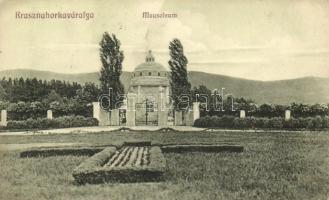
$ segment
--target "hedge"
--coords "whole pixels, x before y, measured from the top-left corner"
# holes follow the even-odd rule
[[[151,141],[131,141],[129,142],[125,142],[124,141],[123,146],[136,146],[140,147],[147,146],[151,146]]]
[[[105,147],[62,147],[58,148],[45,148],[28,150],[21,152],[20,155],[21,158],[40,157],[60,156],[65,156],[69,155],[78,156],[92,156],[97,153],[101,152],[104,148]]]
[[[259,128],[262,129],[294,129],[292,130],[301,129],[316,130],[325,129],[329,128],[329,116],[321,117],[321,116],[302,118],[292,118],[287,121],[283,117],[263,118],[250,117],[242,118],[236,118],[228,116],[221,117],[213,116],[205,116],[207,117],[202,117],[194,121],[194,126],[198,127],[219,128],[249,129]]]
[[[83,162],[74,170],[73,175],[75,178],[79,180],[79,179],[83,178],[84,175],[95,170],[95,168],[100,167],[102,167],[116,151],[116,147],[110,147],[106,148],[100,152],[94,155]]]
[[[94,118],[85,117],[81,116],[63,116],[65,117],[60,117],[52,119],[43,118],[39,118],[35,119],[30,118],[26,120],[20,121],[8,121],[6,129],[39,129],[60,128],[76,127],[89,126],[97,126],[98,124],[98,120]]]
[[[164,153],[176,153],[195,152],[243,152],[244,148],[243,146],[233,145],[201,145],[195,144],[197,145],[170,145],[162,146],[161,148]]]
[[[37,101],[33,102],[22,102],[12,103],[0,101],[0,110],[5,109],[8,113],[8,120],[26,120],[30,118],[36,119],[39,118],[44,118],[47,114],[47,110],[52,110],[55,117],[72,115],[88,117],[92,117],[92,106],[89,104],[81,103],[76,100],[67,100],[67,102],[63,103],[58,102],[54,102],[50,104],[45,104],[47,103]]]
[[[163,154],[161,149],[159,148],[161,147],[152,147],[150,150],[150,162],[148,167],[153,169],[154,170],[161,172],[165,171],[166,161]]]

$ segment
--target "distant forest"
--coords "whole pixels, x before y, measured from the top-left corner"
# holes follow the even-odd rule
[[[56,80],[52,80],[48,81],[44,80],[40,80],[36,78],[28,78],[24,79],[22,78],[13,78],[15,79],[7,78],[9,79],[4,78],[0,80],[0,101],[18,102],[20,101],[29,102],[40,101],[45,101],[45,99],[49,98],[49,95],[54,96],[58,96],[58,98],[67,99],[72,99],[77,97],[79,94],[81,98],[91,102],[97,98],[98,94],[98,89],[96,85],[92,83],[86,83],[84,86],[76,82],[71,83],[66,81]],[[90,96],[86,99],[80,95],[84,96],[86,92],[92,93],[96,97],[86,94],[88,96]]]

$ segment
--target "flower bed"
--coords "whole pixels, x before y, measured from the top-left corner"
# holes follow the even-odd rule
[[[157,181],[162,179],[165,168],[165,159],[159,147],[143,146],[125,146],[116,151],[108,148],[88,159],[74,170],[73,175],[77,182],[81,184],[86,183],[94,183],[117,182],[134,182]]]

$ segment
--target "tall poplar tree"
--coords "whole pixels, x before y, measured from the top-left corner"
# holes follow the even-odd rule
[[[185,55],[184,54],[184,50],[180,40],[176,39],[172,40],[169,45],[170,55],[169,65],[171,69],[171,81],[170,81],[172,93],[172,97],[174,101],[174,109],[176,110],[180,110],[179,106],[179,101],[180,101],[179,97],[182,95],[188,95],[190,98],[191,92],[191,85],[189,81],[188,80],[187,71],[187,67],[188,61]],[[181,104],[184,108],[184,104],[180,103],[180,106]]]
[[[111,100],[110,109],[114,109],[117,97],[124,94],[124,87],[120,80],[120,76],[122,72],[122,63],[124,59],[123,51],[120,50],[121,43],[113,33],[111,37],[106,31],[103,35],[102,39],[99,44],[100,46],[100,57],[102,65],[100,72],[100,88],[102,94],[109,94],[109,88],[111,88]]]

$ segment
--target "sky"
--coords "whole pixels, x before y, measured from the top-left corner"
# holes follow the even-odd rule
[[[232,1],[216,0],[122,0],[118,1],[110,0],[69,0],[28,0],[24,1],[14,0],[0,0],[0,70],[17,69],[32,69],[50,71],[62,73],[82,73],[99,71],[101,65],[99,57],[99,42],[104,32],[114,33],[121,42],[121,48],[124,52],[125,58],[123,64],[123,71],[133,71],[136,66],[144,61],[146,53],[150,48],[153,52],[156,60],[168,68],[169,51],[168,46],[170,41],[175,38],[180,39],[184,47],[184,52],[189,62],[188,71],[200,71],[256,80],[274,80],[289,79],[307,76],[329,77],[329,0],[236,0]],[[86,12],[94,14],[94,18],[88,20],[84,19],[16,19],[16,13],[40,13],[45,12]],[[142,18],[142,12],[157,13],[167,12],[177,14],[178,18],[158,19],[148,19]]]

